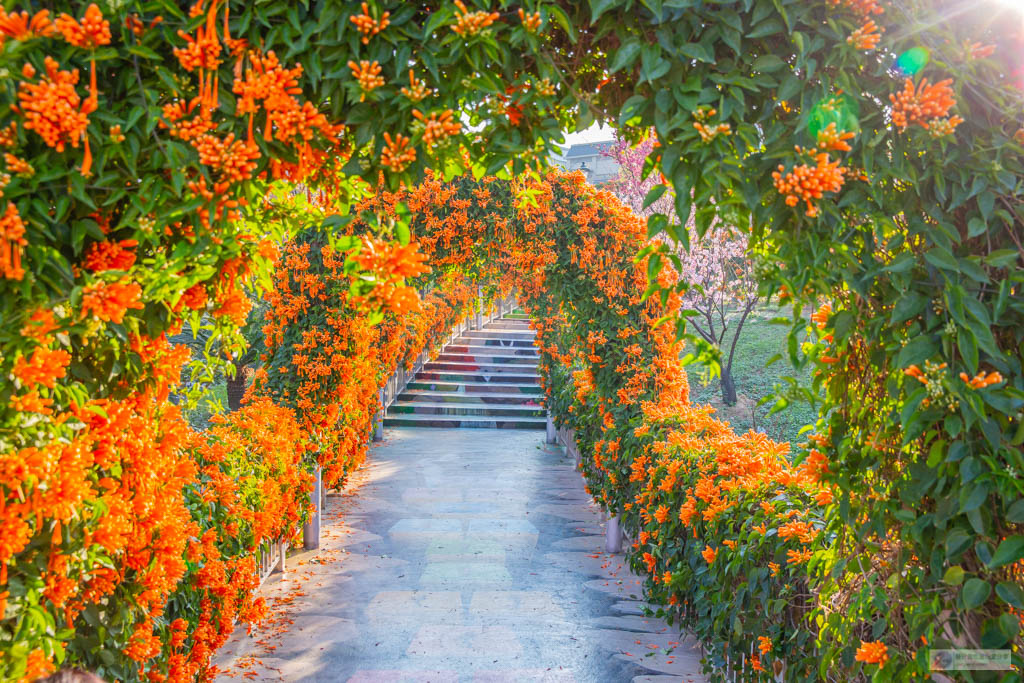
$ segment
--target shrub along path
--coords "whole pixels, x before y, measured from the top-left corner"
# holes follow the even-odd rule
[[[468,682],[489,681],[702,681],[698,651],[663,621],[641,617],[640,586],[620,558],[603,552],[603,524],[564,448],[545,445],[543,433],[485,429],[453,430],[394,428],[357,477],[359,487],[341,496],[328,496],[326,532],[322,550],[293,559],[287,575],[275,574],[263,588],[272,609],[267,625],[250,637],[239,630],[217,658],[225,681],[230,676],[260,680]]]

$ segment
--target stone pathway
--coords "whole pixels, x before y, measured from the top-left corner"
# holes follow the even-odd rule
[[[562,448],[543,444],[544,432],[393,428],[356,477],[357,487],[343,495],[329,495],[322,550],[290,558],[289,573],[272,575],[263,590],[273,610],[266,626],[249,636],[240,628],[218,656],[222,681],[242,677],[255,680],[450,683],[532,681],[704,681],[694,644],[662,621],[642,617],[639,580],[623,565],[621,557],[604,553],[601,515],[584,491],[581,478]]]

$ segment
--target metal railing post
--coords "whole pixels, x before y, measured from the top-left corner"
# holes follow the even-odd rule
[[[379,398],[381,407],[375,418],[373,437],[374,441],[383,441],[383,416],[385,409],[385,389],[382,388],[379,393]]]
[[[322,474],[321,467],[317,465],[314,476],[314,487],[310,494],[313,505],[313,513],[309,522],[304,525],[303,530],[303,546],[304,550],[315,550],[320,548],[320,532],[322,513]]]

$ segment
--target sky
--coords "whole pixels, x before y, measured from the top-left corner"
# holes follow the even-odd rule
[[[584,131],[565,134],[565,146],[569,146],[576,144],[607,141],[614,138],[614,130],[610,127],[601,127],[596,123]]]

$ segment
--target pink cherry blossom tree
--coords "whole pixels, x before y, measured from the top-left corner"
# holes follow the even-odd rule
[[[698,237],[692,213],[683,221],[689,233],[690,250],[680,245],[676,252],[682,262],[680,277],[692,285],[684,296],[684,306],[698,312],[688,320],[699,335],[722,351],[721,380],[723,402],[728,405],[736,404],[737,396],[732,370],[737,344],[746,321],[758,302],[757,289],[752,262],[748,257],[746,236],[737,228],[716,220],[702,237]],[[618,135],[613,146],[603,152],[619,163],[619,177],[608,183],[608,188],[638,215],[644,217],[658,213],[666,215],[672,223],[679,224],[672,195],[668,191],[645,209],[643,205],[649,191],[661,182],[661,175],[655,170],[645,179],[643,175],[644,163],[654,147],[653,135],[635,147]]]

